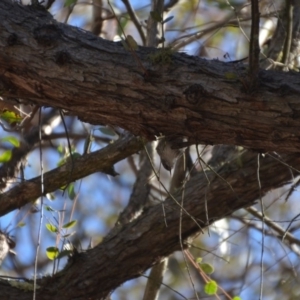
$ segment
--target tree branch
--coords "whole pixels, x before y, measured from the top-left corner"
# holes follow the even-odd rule
[[[1,75],[0,86],[3,97],[16,97],[42,105],[60,108],[78,116],[81,120],[94,124],[108,124],[120,126],[137,135],[141,135],[151,139],[160,134],[184,136],[188,138],[188,143],[217,144],[235,144],[266,151],[270,150],[296,152],[300,149],[300,112],[298,75],[293,73],[283,74],[271,71],[260,71],[258,78],[259,86],[250,97],[246,92],[242,81],[246,71],[243,65],[204,60],[178,53],[170,54],[170,64],[159,63],[151,56],[159,51],[152,48],[140,47],[135,56],[125,50],[121,44],[106,41],[82,30],[66,25],[57,23],[46,11],[36,10],[31,7],[24,7],[8,0],[2,0],[0,4],[0,69]],[[136,57],[140,60],[138,64]]]
[[[120,227],[119,231],[106,238],[104,242],[94,248],[81,253],[74,254],[66,268],[52,277],[46,277],[37,282],[40,287],[37,291],[37,296],[39,300],[54,298],[59,300],[78,299],[104,299],[112,291],[125,281],[139,276],[150,267],[180,248],[178,233],[181,224],[182,239],[186,240],[191,236],[198,233],[200,229],[192,218],[183,212],[181,223],[180,218],[181,212],[174,199],[168,198],[164,201],[165,216],[160,205],[150,207],[140,216],[131,222]],[[192,215],[203,228],[217,220],[229,215],[238,209],[252,205],[258,197],[256,170],[257,154],[246,151],[230,165],[226,164],[217,172],[234,188],[234,194],[229,186],[212,171],[202,172],[193,177],[186,185],[184,193],[184,209]],[[266,194],[269,190],[281,186],[290,180],[292,175],[290,168],[269,156],[267,156],[261,160],[260,178],[262,187],[262,194]],[[300,159],[298,154],[284,155],[280,158],[288,165],[292,165],[296,168],[300,169]],[[6,283],[0,281],[0,286],[3,297],[16,293],[17,288],[7,287]],[[17,299],[31,299],[31,292],[21,291]],[[175,196],[178,202],[182,200],[182,191],[178,191]],[[211,180],[208,188],[206,176]],[[276,171],[277,176],[273,176]],[[206,217],[208,213],[208,221]]]
[[[112,166],[117,162],[139,151],[144,146],[140,138],[124,137],[114,143],[104,148],[77,158],[57,168],[45,173],[43,180],[45,194],[55,191],[68,184],[79,179],[87,176],[96,172],[100,172],[107,173],[111,175],[116,175]],[[42,195],[41,190],[41,178],[39,176],[18,184],[17,186],[4,193],[0,194],[0,217],[33,201]]]

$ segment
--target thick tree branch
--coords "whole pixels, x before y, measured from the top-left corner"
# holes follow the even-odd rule
[[[260,71],[258,79],[260,85],[249,96],[243,77],[247,72],[242,65],[202,60],[198,58],[177,53],[170,56],[171,63],[164,64],[150,55],[160,50],[141,47],[134,55],[124,49],[122,45],[100,39],[91,34],[67,25],[57,23],[47,12],[30,7],[23,7],[8,0],[2,0],[0,4],[0,70],[1,74],[0,87],[4,97],[16,97],[42,105],[62,108],[84,120],[93,124],[111,124],[120,126],[137,135],[143,135],[150,139],[159,134],[185,136],[189,138],[189,143],[216,144],[235,144],[266,151],[271,150],[297,152],[300,148],[300,104],[298,100],[300,92],[298,74]]]
[[[180,248],[178,233],[180,224],[183,240],[199,232],[199,228],[191,216],[197,220],[203,228],[217,220],[231,214],[238,209],[252,205],[259,196],[259,192],[257,188],[257,154],[248,151],[229,165],[225,165],[219,170],[219,174],[229,182],[226,183],[209,170],[206,174],[202,172],[193,177],[186,185],[184,195],[184,209],[191,214],[190,216],[184,213],[180,221],[180,208],[173,199],[167,198],[164,204],[165,216],[160,205],[151,207],[135,220],[123,226],[111,236],[107,237],[103,243],[88,251],[74,255],[66,269],[52,277],[47,277],[39,281],[40,287],[37,291],[39,300],[54,298],[58,300],[79,299],[102,299],[126,280],[139,276],[147,269]],[[267,155],[261,161],[260,178],[262,186],[262,194],[266,193],[271,189],[278,187],[291,180],[292,175],[290,168]],[[3,297],[8,297],[8,295],[19,294],[16,299],[31,299],[32,293],[23,291],[17,294],[16,289],[1,281],[0,286]],[[282,156],[282,160],[288,165],[292,165],[296,168],[300,168],[300,159],[298,154]],[[178,191],[175,195],[176,199],[180,202],[182,198],[182,192]],[[206,175],[210,179],[210,185],[208,186]],[[229,188],[228,183],[232,185],[234,192]],[[204,210],[206,200],[208,211]],[[207,214],[209,219],[205,219]]]

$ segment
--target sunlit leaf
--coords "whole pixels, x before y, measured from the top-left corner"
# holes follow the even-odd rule
[[[8,123],[12,125],[18,123],[19,123],[23,120],[22,119],[21,115],[18,114],[13,111],[8,110],[4,109],[0,114],[0,118],[7,122]]]
[[[77,221],[78,220],[74,220],[72,221],[71,221],[67,223],[62,226],[64,228],[69,228],[67,229],[74,227],[76,225]]]
[[[27,224],[23,222],[19,222],[17,225],[17,227],[19,227],[20,228],[25,226]]]
[[[46,254],[49,259],[52,260],[56,259],[58,257],[59,253],[59,251],[57,247],[48,247],[46,250]]]
[[[218,289],[218,285],[217,285],[216,281],[211,280],[210,282],[209,280],[209,282],[205,284],[204,290],[207,295],[212,295],[216,294]]]
[[[200,257],[199,256],[196,260],[196,263],[199,264],[201,263],[203,259]]]
[[[0,155],[0,163],[4,163],[9,161],[10,160],[12,155],[11,150],[7,150],[5,151],[1,154]]]
[[[57,227],[49,223],[48,224],[47,222],[46,227],[50,232],[57,233],[58,231]]]
[[[236,296],[231,299],[233,300],[242,300],[242,298],[238,296]]]
[[[19,147],[20,146],[20,142],[16,137],[12,136],[8,136],[8,137],[3,138],[2,137],[1,142],[7,142],[11,144],[16,147]]]

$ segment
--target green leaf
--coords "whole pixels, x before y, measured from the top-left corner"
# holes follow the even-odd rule
[[[19,227],[20,228],[25,226],[27,224],[23,222],[19,222],[17,225],[17,227]]]
[[[236,296],[231,299],[233,300],[242,300],[242,298],[238,296]]]
[[[199,256],[196,260],[196,263],[199,264],[201,263],[203,259],[200,257]]]
[[[120,21],[120,25],[118,26],[117,33],[118,36],[122,36],[125,28],[128,23],[129,23],[130,17],[128,14],[124,14],[119,20]]]
[[[2,138],[1,141],[3,142],[7,142],[11,144],[16,147],[19,147],[20,146],[20,142],[16,137],[12,136],[7,136],[9,137]]]
[[[76,196],[76,194],[74,188],[74,183],[73,183],[69,184],[69,185],[67,189],[69,198],[72,200],[74,200]]]
[[[164,20],[163,20],[162,24],[164,24],[173,19],[174,17],[175,16],[171,16],[169,17]]]
[[[54,212],[55,210],[50,207],[51,206],[46,206],[45,209],[50,212]],[[47,225],[46,224],[46,226],[47,226]]]
[[[138,50],[138,45],[137,43],[131,35],[127,35],[126,39],[122,41],[121,42],[123,46],[125,49],[125,50],[129,51],[133,51]]]
[[[18,114],[13,111],[10,111],[5,109],[1,112],[0,117],[2,119],[8,123],[12,125],[17,124],[15,123],[19,123],[23,120],[22,119],[21,115]]]
[[[199,264],[200,268],[204,271],[204,273],[208,274],[212,274],[214,272],[214,268],[211,264],[207,263],[201,263]]]
[[[66,0],[64,6],[64,7],[68,7],[74,4],[76,4],[77,0]]]
[[[150,14],[151,18],[156,21],[160,23],[163,21],[162,16],[156,11],[151,11]]]
[[[61,145],[60,144],[57,148],[57,151],[61,154],[65,153],[64,152],[64,147]]]
[[[59,253],[59,251],[57,247],[48,247],[46,250],[46,254],[49,259],[52,260],[56,259],[58,257]]]
[[[217,285],[216,281],[211,280],[211,281],[205,284],[204,290],[207,295],[212,295],[216,294],[218,289],[218,285]]]
[[[49,223],[48,224],[47,222],[46,227],[50,232],[57,233],[58,231],[57,227]]]
[[[64,228],[69,228],[67,229],[71,228],[76,225],[77,221],[78,220],[74,220],[72,221],[71,221],[67,223],[62,226]]]
[[[3,152],[0,156],[0,163],[4,163],[9,161],[11,159],[12,153],[11,155],[11,150],[7,150]]]

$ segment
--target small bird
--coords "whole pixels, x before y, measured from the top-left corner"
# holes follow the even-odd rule
[[[185,148],[180,148],[180,143],[181,145],[184,140],[183,138],[173,137],[164,137],[160,139],[156,148],[157,152],[161,159],[161,162],[163,166],[167,171],[171,172],[171,171],[174,167],[178,159],[184,152]]]

